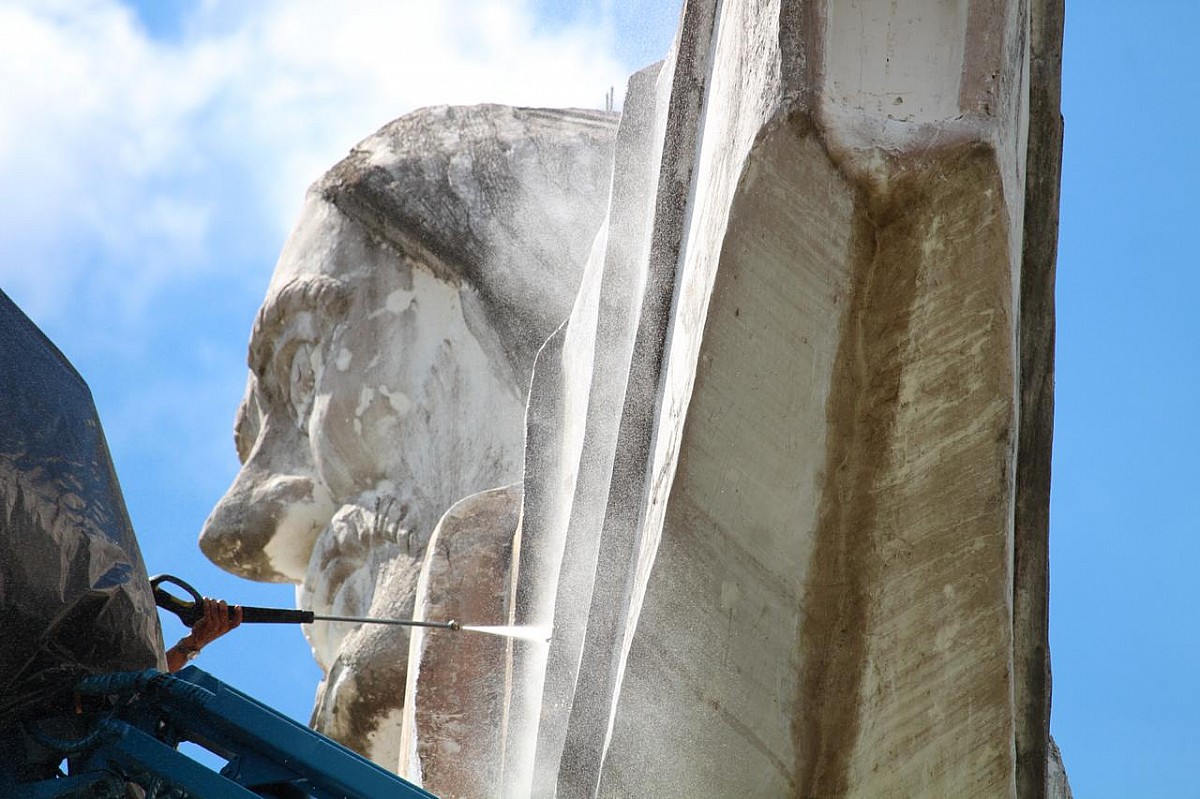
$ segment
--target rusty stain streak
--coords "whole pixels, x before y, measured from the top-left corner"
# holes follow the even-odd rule
[[[848,793],[851,762],[859,732],[860,693],[867,663],[870,593],[877,565],[875,532],[879,526],[877,497],[882,483],[888,479],[899,399],[903,353],[918,288],[923,232],[906,210],[921,206],[919,180],[906,180],[901,174],[884,193],[860,192],[850,259],[851,302],[844,318],[828,404],[827,471],[808,576],[804,618],[799,637],[801,669],[792,726],[797,772],[797,796],[839,796]]]

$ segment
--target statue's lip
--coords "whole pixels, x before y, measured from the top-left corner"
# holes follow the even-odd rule
[[[238,530],[222,529],[218,530],[206,523],[199,539],[199,547],[212,563],[226,571],[248,579],[263,582],[290,582],[289,578],[272,567],[270,559],[263,546],[250,543],[253,536],[241,534]]]

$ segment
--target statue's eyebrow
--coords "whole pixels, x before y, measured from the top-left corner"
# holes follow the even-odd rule
[[[347,285],[332,277],[319,275],[305,278],[294,278],[268,299],[258,312],[252,330],[248,354],[248,365],[253,372],[261,375],[272,359],[279,334],[283,329],[288,318],[305,311],[319,312],[328,318],[340,318],[348,308],[351,291]]]

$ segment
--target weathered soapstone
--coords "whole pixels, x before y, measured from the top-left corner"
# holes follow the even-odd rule
[[[297,583],[300,602],[322,614],[410,616],[423,555],[456,551],[454,541],[432,549],[426,545],[442,514],[464,497],[520,479],[524,406],[534,353],[569,313],[582,266],[607,198],[616,117],[598,112],[481,107],[424,109],[397,120],[364,141],[310,189],[300,220],[282,252],[251,337],[249,383],[234,432],[243,468],[204,526],[199,545],[219,566],[253,579]],[[409,638],[405,628],[315,624],[309,633],[315,657],[326,674],[314,713],[314,726],[394,769],[399,759],[400,720]]]

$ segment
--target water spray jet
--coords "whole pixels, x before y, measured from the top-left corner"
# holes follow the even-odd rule
[[[551,639],[552,630],[549,626],[537,625],[518,625],[496,626],[474,625],[462,625],[461,629],[465,631],[477,632],[504,637],[548,644]]]

